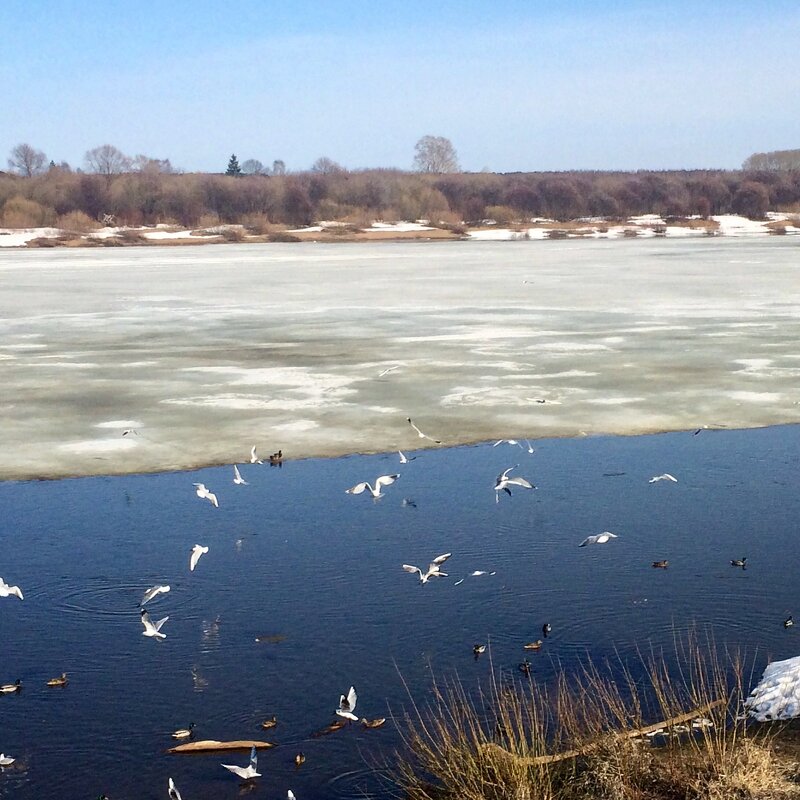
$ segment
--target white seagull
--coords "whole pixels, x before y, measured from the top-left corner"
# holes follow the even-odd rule
[[[204,499],[208,499],[211,504],[215,507],[219,507],[218,501],[216,495],[208,490],[206,486],[202,483],[192,483],[196,487],[196,493],[199,498]]]
[[[190,571],[194,571],[195,568],[201,556],[209,552],[209,547],[195,544],[191,552],[190,559]]]
[[[384,475],[377,478],[374,487],[369,482],[362,482],[346,490],[346,492],[354,495],[363,493],[367,489],[374,498],[382,497],[381,487],[390,485],[396,481],[401,475],[397,474],[392,475]]]
[[[235,765],[222,764],[223,767],[244,780],[248,780],[261,776],[261,774],[257,772],[257,751],[255,745],[251,749],[249,766],[245,767],[242,767]]]
[[[5,767],[9,766],[14,763],[16,759],[5,755],[4,753],[0,753],[0,767]]]
[[[491,446],[496,447],[505,443],[514,446],[518,446],[522,449],[522,445],[517,440],[511,439],[500,439]]]
[[[350,720],[357,721],[359,718],[353,713],[356,706],[357,698],[356,692],[353,686],[351,686],[347,696],[341,695],[340,698],[339,707],[335,712],[337,715]]]
[[[663,474],[650,478],[648,482],[653,483],[660,481],[665,480],[678,483],[678,480],[674,476],[668,473],[663,473]]]
[[[408,457],[401,451],[398,451],[400,459],[400,463],[402,464],[406,464],[416,459],[416,456]]]
[[[170,592],[170,585],[156,585],[146,591],[139,606],[144,606],[159,594]]]
[[[440,572],[440,566],[453,554],[449,553],[445,553],[434,558],[429,565],[427,570],[424,574],[419,567],[407,564],[402,565],[403,570],[410,573],[418,572],[420,581],[424,585],[430,578],[437,577],[448,577],[447,573]]]
[[[601,544],[606,543],[612,539],[619,537],[616,534],[606,531],[601,534],[590,536],[585,539],[580,543],[579,547],[583,547],[592,544]]]
[[[168,793],[170,800],[182,800],[181,794],[175,785],[173,779],[170,777],[168,780]]]
[[[529,440],[526,439],[527,448],[527,452],[530,454],[534,454],[534,449]]]
[[[153,637],[161,639],[165,639],[166,635],[160,632],[160,629],[169,618],[169,616],[163,618],[154,623],[150,618],[148,612],[144,609],[141,610],[141,620],[144,627],[143,635],[149,637]]]
[[[496,502],[499,502],[499,492],[504,491],[511,497],[511,491],[508,486],[516,486],[528,489],[533,489],[537,488],[526,479],[522,477],[515,477],[509,478],[508,474],[519,465],[515,465],[507,469],[502,473],[497,476],[495,486],[496,498]]]
[[[393,371],[397,370],[400,368],[398,365],[394,365],[387,368],[381,371],[378,375],[379,378],[384,376],[388,374]]]
[[[427,439],[437,444],[442,444],[441,440],[437,440],[423,433],[412,421],[410,417],[407,417],[407,421],[411,426],[417,433],[420,438]]]
[[[255,464],[263,464],[262,460],[258,459],[256,452],[256,447],[255,445],[251,447],[250,456],[250,463]]]
[[[247,481],[243,479],[241,475],[237,465],[233,465],[234,473],[234,477],[233,482],[237,485],[249,485]]]
[[[287,793],[287,800],[296,800],[296,798],[292,790],[288,790]]]
[[[0,577],[0,597],[17,596],[21,601],[23,598],[23,594],[19,586],[12,586],[8,584]]]

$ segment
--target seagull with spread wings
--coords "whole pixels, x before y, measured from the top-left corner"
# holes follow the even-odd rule
[[[418,573],[421,584],[427,583],[428,580],[435,577],[448,577],[447,573],[441,572],[440,567],[453,553],[445,553],[434,558],[429,565],[427,571],[423,573],[419,567],[407,564],[402,565],[403,570],[410,573]]]
[[[374,487],[368,482],[361,482],[346,490],[346,493],[355,495],[360,494],[367,490],[369,491],[373,498],[384,497],[380,489],[384,486],[392,485],[401,475],[397,474],[392,475],[385,475],[378,477],[375,481]]]

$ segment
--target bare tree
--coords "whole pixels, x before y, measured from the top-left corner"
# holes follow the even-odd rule
[[[272,173],[277,176],[281,176],[286,174],[286,166],[283,160],[278,159],[273,162]]]
[[[241,168],[242,173],[249,175],[263,175],[267,173],[262,162],[257,159],[247,159],[242,163]]]
[[[85,155],[85,161],[88,171],[103,175],[109,178],[114,175],[122,173],[131,169],[132,164],[131,159],[115,147],[109,144],[106,144],[88,151]]]
[[[26,177],[31,177],[34,175],[44,172],[47,162],[47,158],[44,152],[37,150],[26,143],[21,143],[13,148],[8,159],[8,164],[9,168]]]
[[[324,156],[317,159],[311,166],[311,171],[316,173],[325,175],[341,173],[346,171],[342,166],[330,158]]]
[[[450,140],[444,137],[425,135],[415,144],[414,169],[420,172],[433,173],[446,173],[459,172],[460,168],[456,152]]]
[[[139,154],[130,163],[130,168],[137,172],[150,173],[171,174],[175,172],[169,159],[159,159]]]

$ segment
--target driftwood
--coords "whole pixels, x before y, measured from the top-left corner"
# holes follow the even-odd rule
[[[504,757],[515,761],[524,766],[535,766],[549,764],[575,758],[587,753],[601,745],[601,741],[594,741],[576,749],[550,755],[530,756],[522,756],[514,754],[495,743],[485,743],[481,748],[485,753]],[[707,704],[695,710],[678,715],[664,721],[633,730],[619,732],[618,735],[623,738],[636,738],[656,731],[662,728],[666,728],[692,720],[699,716],[707,713],[727,701],[720,699]]]
[[[171,753],[198,753],[220,751],[247,750],[248,752],[253,746],[257,749],[267,749],[277,746],[273,743],[264,741],[252,740],[236,740],[230,741],[201,740],[183,744],[171,748],[166,752]]]

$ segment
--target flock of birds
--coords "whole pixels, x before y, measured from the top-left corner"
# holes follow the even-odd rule
[[[386,722],[385,718],[370,720],[356,716],[357,693],[352,685],[346,695],[341,695],[334,714],[340,719],[313,735],[322,735],[338,730],[349,722],[361,722],[366,729],[380,727]],[[146,607],[161,595],[169,593],[171,586],[158,584],[145,591],[139,604],[143,636],[163,641],[167,636],[162,630],[169,616],[153,621]],[[495,501],[499,502],[502,493],[511,496],[513,489],[535,490],[536,486],[527,478],[510,474],[520,466],[516,464],[503,470],[494,480]],[[436,578],[445,578],[449,576],[441,568],[453,554],[448,552],[433,557],[426,569],[410,564],[402,564],[402,570],[418,577],[419,583],[423,585]],[[357,495],[368,492],[375,501],[384,496],[383,490],[393,485],[400,477],[399,473],[379,475],[373,482],[363,481],[345,490],[348,494]],[[248,763],[244,766],[222,763],[222,767],[246,783],[259,777],[257,749],[253,745]],[[579,543],[579,547],[605,544],[619,538],[615,533],[604,531],[598,534],[588,536]],[[219,508],[219,499],[204,483],[193,483],[197,497],[208,502],[215,508]],[[189,555],[189,571],[194,572],[202,556],[209,553],[208,545],[194,544]],[[13,597],[24,600],[23,592],[18,585],[10,585],[0,578],[0,598]],[[542,626],[542,638],[523,645],[525,651],[536,651],[542,648],[544,639],[552,632],[552,625],[546,621]],[[507,445],[534,453],[534,448],[527,439],[524,444],[514,439],[500,439],[492,447]],[[179,728],[172,735],[176,740],[193,738],[195,724],[191,723],[187,728]],[[12,683],[0,685],[0,693],[6,694],[18,692],[23,688],[21,678]],[[407,422],[420,438],[439,444],[443,442],[422,432],[408,416]],[[168,793],[170,800],[182,800],[180,792],[170,776],[168,780]],[[649,483],[664,481],[677,483],[678,479],[668,472],[650,478]],[[280,466],[283,462],[283,452],[279,450],[268,457],[267,462],[272,466]],[[48,687],[65,686],[68,681],[66,673],[47,681]],[[248,486],[237,465],[233,465],[233,484]],[[0,770],[10,767],[16,760],[0,752]],[[473,647],[473,656],[477,659],[486,651],[487,645],[477,642]],[[263,464],[254,445],[250,452],[250,464]],[[732,566],[746,570],[747,558],[729,560]],[[400,463],[405,465],[417,459],[398,451]],[[528,674],[531,670],[531,663],[526,659],[518,665],[521,672]],[[668,560],[653,561],[651,567],[665,569],[669,566]],[[278,721],[273,717],[261,724],[264,729],[272,728]],[[294,764],[299,767],[305,760],[305,755],[297,753]],[[788,628],[794,624],[791,614],[783,623]],[[476,576],[494,573],[477,570],[470,574]],[[288,789],[287,800],[295,800],[293,792]],[[123,436],[136,432],[126,430]],[[103,794],[99,800],[109,800]],[[409,499],[403,502],[414,505]],[[463,577],[455,585],[463,582]]]

